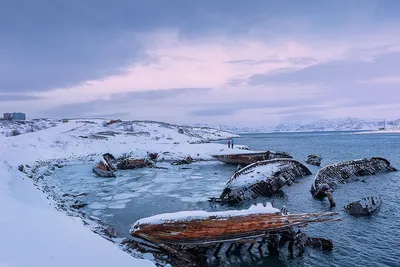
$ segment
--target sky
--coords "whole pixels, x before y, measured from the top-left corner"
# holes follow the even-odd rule
[[[152,120],[183,124],[201,124],[239,126],[258,126],[351,117],[382,120],[400,118],[400,0],[340,0],[332,1],[310,0],[250,0],[246,1],[232,0],[142,0],[69,0],[3,0],[0,9],[0,112],[24,111],[28,118],[46,117],[51,118],[98,117]]]

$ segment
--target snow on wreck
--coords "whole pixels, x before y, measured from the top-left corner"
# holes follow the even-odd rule
[[[268,203],[265,206],[261,205],[254,205],[246,210],[236,210],[212,212],[200,211],[184,211],[157,215],[139,220],[131,228],[130,233],[135,237],[141,238],[175,254],[181,251],[197,254],[200,247],[215,251],[214,254],[218,254],[223,246],[228,246],[227,256],[233,245],[238,246],[248,245],[247,251],[251,252],[254,245],[258,244],[259,251],[263,244],[268,244],[268,250],[277,252],[283,245],[289,242],[288,250],[293,249],[293,244],[296,244],[296,236],[300,238],[304,238],[304,233],[294,231],[294,227],[306,227],[309,223],[335,221],[340,220],[337,213],[332,212],[320,213],[286,214]],[[312,243],[318,243],[323,250],[326,243],[329,251],[332,247],[332,241],[321,238],[306,238],[307,242],[301,244],[316,246]],[[298,236],[296,233],[302,233]]]
[[[254,199],[260,196],[271,196],[279,190],[285,185],[289,185],[294,182],[297,178],[312,174],[310,170],[299,161],[292,159],[282,159],[277,159],[260,161],[247,166],[237,171],[228,181],[220,197],[218,198],[211,198],[210,201],[216,202],[235,203],[239,203]]]
[[[315,199],[321,199],[328,197],[331,207],[337,206],[336,205],[333,198],[332,193],[336,184],[343,184],[349,181],[353,178],[361,176],[368,176],[383,173],[397,171],[386,158],[375,157],[367,158],[348,161],[336,163],[325,167],[319,170],[311,187],[311,193]]]

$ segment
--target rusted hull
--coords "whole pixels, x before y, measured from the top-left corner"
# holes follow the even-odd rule
[[[309,223],[339,220],[333,217],[338,213],[303,214],[291,215],[283,215],[279,212],[270,214],[261,214],[244,216],[225,218],[211,217],[207,219],[191,220],[165,222],[156,224],[148,224],[136,225],[131,231],[132,235],[140,237],[158,244],[174,244],[187,245],[191,244],[202,245],[225,242],[240,241],[257,238],[266,235],[267,233],[280,232],[288,230],[295,226],[300,227],[305,226]]]
[[[269,151],[265,152],[251,153],[242,154],[238,154],[216,155],[211,156],[223,162],[230,164],[237,164],[246,165],[254,163],[258,161],[260,161],[278,158],[292,158],[291,156],[286,153],[280,152],[276,152]]]

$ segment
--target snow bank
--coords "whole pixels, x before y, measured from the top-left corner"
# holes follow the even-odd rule
[[[134,258],[103,238],[84,227],[80,219],[72,218],[49,207],[49,202],[32,184],[30,180],[24,179],[17,173],[11,170],[5,163],[0,162],[0,211],[1,215],[0,220],[1,237],[0,250],[0,266],[4,267],[39,266],[43,267],[50,266],[66,267],[75,266],[155,266],[151,262]]]
[[[245,216],[255,214],[263,214],[280,212],[280,210],[276,208],[272,207],[272,204],[268,202],[266,206],[260,205],[253,205],[246,210],[233,210],[213,212],[208,212],[199,210],[197,211],[183,211],[172,213],[167,213],[156,215],[138,220],[139,221],[135,222],[130,231],[133,232],[139,228],[140,228],[140,225],[147,224],[162,224],[166,222],[182,221],[197,220],[201,220],[211,218],[209,217],[227,218],[239,216]]]
[[[67,123],[54,122],[48,121],[41,131],[33,132],[10,137],[0,136],[0,213],[0,227],[2,231],[0,250],[0,266],[136,266],[155,266],[150,261],[137,259],[124,252],[115,245],[84,227],[81,219],[68,217],[64,214],[55,210],[45,194],[35,188],[31,180],[24,174],[16,169],[22,164],[32,166],[38,161],[48,161],[58,159],[72,160],[85,158],[90,159],[104,153],[109,152],[116,156],[128,154],[134,157],[144,157],[147,152],[159,153],[166,157],[175,158],[190,156],[195,159],[212,159],[211,154],[224,151],[226,146],[218,144],[202,143],[206,140],[232,138],[232,134],[211,129],[204,129],[205,139],[201,135],[201,129],[190,127],[183,128],[183,133],[178,126],[151,122],[131,122],[132,127],[125,127],[123,123],[110,125],[105,127],[102,120],[93,120],[85,122],[71,120]],[[2,131],[13,130],[2,125]]]

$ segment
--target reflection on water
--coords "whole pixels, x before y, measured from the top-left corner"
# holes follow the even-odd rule
[[[208,197],[219,196],[226,182],[237,167],[214,162],[202,162],[183,166],[172,166],[165,163],[160,165],[169,169],[142,169],[120,172],[115,179],[93,177],[90,164],[71,164],[57,171],[50,181],[65,193],[74,193],[87,192],[88,196],[81,199],[90,204],[83,210],[100,218],[114,227],[124,236],[128,236],[129,227],[138,219],[160,213],[200,209],[210,211],[230,208],[225,206],[211,205],[207,201]],[[308,248],[301,258],[290,259],[285,252],[278,257],[261,257],[248,255],[244,258],[232,256],[228,265],[239,266],[399,266],[400,254],[398,247],[400,243],[400,235],[396,233],[400,227],[400,219],[397,192],[400,188],[400,171],[366,178],[361,181],[339,186],[333,194],[338,205],[334,210],[340,213],[343,221],[310,225],[304,231],[311,236],[330,238],[334,243],[334,252],[326,253]],[[318,153],[323,156],[323,165],[341,161],[364,157],[379,156],[389,159],[395,167],[400,168],[400,135],[388,134],[367,134],[359,135],[336,133],[287,133],[285,134],[258,134],[248,135],[236,140],[237,144],[248,145],[251,149],[260,150],[268,149],[288,152],[297,159],[305,161],[308,154]],[[284,189],[282,193],[271,198],[259,199],[259,202],[270,201],[279,209],[284,205],[292,213],[329,211],[329,204],[327,200],[323,201],[313,200],[309,191],[314,176],[308,176],[301,179],[296,183]],[[343,212],[343,205],[369,195],[380,195],[384,201],[380,212],[370,217],[354,218]],[[213,261],[210,266],[224,266],[226,262]],[[309,166],[314,175],[319,167]]]

